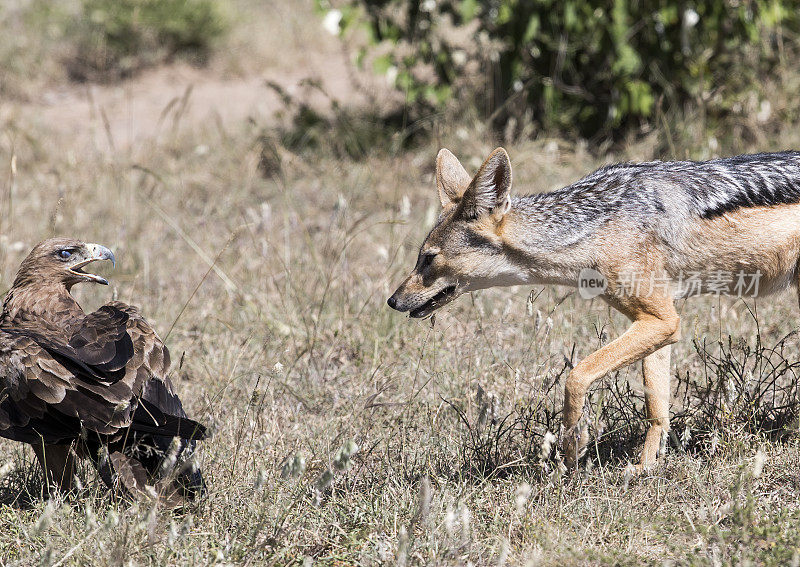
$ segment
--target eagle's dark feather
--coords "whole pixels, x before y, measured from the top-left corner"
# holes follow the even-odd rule
[[[99,434],[112,435],[124,428],[192,439],[203,439],[205,428],[186,417],[181,404],[166,376],[169,365],[168,350],[134,308],[115,301],[84,317],[66,345],[29,329],[0,328],[0,366],[3,370],[0,410],[0,436],[27,441],[31,438],[50,444],[66,442],[80,437],[82,427]],[[32,438],[29,423],[11,424],[8,418],[9,414],[46,418],[51,416],[58,419],[60,425],[56,432],[34,431]],[[64,429],[65,418],[73,418],[73,427]],[[29,410],[35,407],[40,409],[33,416]],[[142,402],[147,410],[137,411]],[[8,381],[9,376],[15,376],[16,380]]]
[[[168,377],[170,362],[168,349],[136,308],[121,302],[112,302],[86,315],[68,293],[69,285],[53,285],[48,277],[52,254],[43,253],[40,261],[31,258],[41,247],[63,249],[65,238],[40,244],[25,261],[6,299],[0,323],[0,436],[42,447],[77,443],[82,444],[105,480],[112,484],[116,476],[125,489],[130,489],[122,469],[128,470],[128,480],[141,490],[141,470],[145,470],[152,481],[160,476],[164,457],[172,450],[171,457],[186,458],[194,451],[195,441],[205,439],[205,427],[187,417]],[[202,489],[203,480],[198,471],[180,471],[178,480],[190,495]],[[22,271],[44,271],[38,279]],[[76,248],[83,243],[71,240],[69,245]]]

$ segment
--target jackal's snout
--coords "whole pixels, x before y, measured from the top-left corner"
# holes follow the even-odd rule
[[[397,306],[397,299],[396,299],[394,294],[388,298],[387,303],[391,309],[399,310]]]
[[[410,278],[409,277],[401,284],[387,300],[387,304],[393,309],[401,312],[405,312],[411,310],[413,306],[409,299],[409,294],[405,289]]]
[[[412,274],[394,293],[386,302],[390,307],[401,312],[408,312],[412,318],[422,318],[426,317],[461,294],[463,290],[454,285],[450,285],[446,282],[438,282],[440,285],[424,287],[421,282],[422,278]]]

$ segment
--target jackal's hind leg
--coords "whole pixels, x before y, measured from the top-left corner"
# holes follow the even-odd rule
[[[568,467],[574,467],[588,440],[586,425],[582,420],[585,396],[592,383],[610,373],[637,361],[665,346],[674,343],[679,337],[679,318],[670,297],[651,296],[646,298],[606,299],[609,303],[634,321],[632,325],[618,338],[583,359],[571,372],[566,382],[563,417],[565,462]],[[653,415],[662,416],[662,408],[653,401]]]
[[[50,496],[54,487],[65,494],[72,489],[75,470],[75,457],[71,444],[46,445],[37,443],[32,445],[36,456],[42,468],[46,494]]]
[[[642,367],[646,409],[649,426],[640,460],[639,469],[645,469],[654,465],[661,451],[662,443],[669,430],[670,374],[670,362],[671,346],[667,345],[642,359]]]

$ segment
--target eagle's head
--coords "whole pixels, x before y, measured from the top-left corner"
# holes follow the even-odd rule
[[[26,284],[36,283],[41,284],[63,284],[68,291],[73,285],[82,282],[90,282],[108,285],[108,281],[101,276],[84,271],[85,267],[90,263],[101,260],[110,260],[115,266],[115,258],[113,252],[106,247],[98,244],[87,243],[71,238],[58,237],[46,240],[36,245],[20,266],[13,287],[19,287]]]

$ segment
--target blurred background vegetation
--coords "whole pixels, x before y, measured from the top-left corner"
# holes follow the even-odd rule
[[[679,0],[598,1],[588,0],[315,0],[317,16],[327,30],[340,37],[353,66],[381,78],[395,96],[371,96],[372,104],[357,109],[332,97],[324,113],[291,94],[279,93],[286,109],[278,142],[293,150],[317,149],[333,130],[339,137],[333,153],[359,158],[369,151],[402,147],[448,123],[480,123],[504,143],[545,136],[588,141],[597,155],[613,144],[657,131],[662,154],[675,156],[675,148],[709,146],[712,155],[719,146],[734,152],[765,141],[778,130],[800,120],[795,94],[800,86],[797,58],[800,41],[800,0],[718,0],[696,3]],[[0,42],[0,93],[13,96],[35,88],[30,75],[64,76],[73,81],[115,81],[178,58],[202,65],[223,45],[237,19],[236,3],[219,0],[16,0],[0,10],[0,27],[26,31]]]
[[[48,0],[12,0],[0,4],[0,27],[7,35],[0,43],[0,94],[19,97],[30,95],[30,82],[43,79],[108,82],[129,77],[138,71],[183,57],[198,63],[204,62],[229,28],[230,20],[227,3],[213,0],[67,0],[56,2]]]
[[[587,0],[318,0],[319,7],[332,21],[341,18],[342,33],[353,43],[357,62],[383,75],[403,95],[410,121],[449,109],[459,113],[474,111],[506,139],[535,136],[542,131],[592,140],[612,140],[658,128],[677,119],[699,122],[703,130],[726,129],[730,135],[752,142],[769,123],[795,121],[799,117],[793,100],[796,89],[796,67],[800,21],[800,2],[789,0],[712,0],[704,3],[679,0],[596,1]],[[784,92],[789,100],[774,104],[776,91]]]
[[[225,17],[219,3],[212,0],[81,0],[79,9],[72,32],[76,36],[71,71],[75,79],[98,78],[102,79],[128,75],[140,68],[164,62],[179,55],[184,55],[202,62],[207,58],[214,44],[226,30]]]

